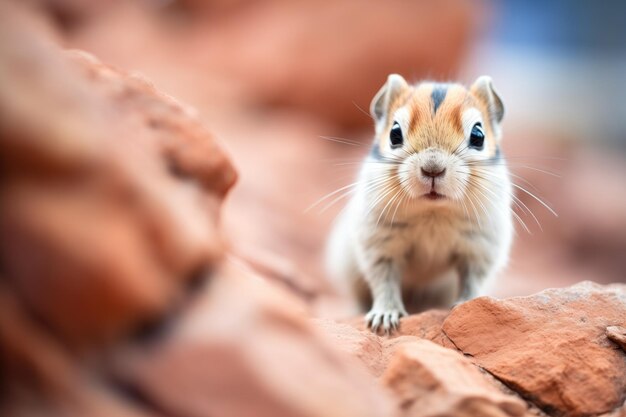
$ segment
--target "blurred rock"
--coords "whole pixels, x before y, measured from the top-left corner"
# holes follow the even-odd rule
[[[217,230],[221,200],[237,177],[227,157],[189,111],[152,87],[147,81],[106,66],[84,52],[61,53],[56,47],[26,30],[17,10],[10,10],[0,18],[0,159],[3,165],[0,174],[0,265],[0,338],[1,414],[13,416],[139,416],[158,415],[195,416],[218,415],[247,416],[388,416],[394,413],[392,402],[357,362],[335,350],[305,319],[308,307],[288,292],[273,288],[272,280],[255,274],[248,264],[231,254],[225,256],[223,238]]]
[[[0,285],[0,374],[2,381],[0,403],[0,415],[15,417],[55,417],[78,416],[105,417],[148,417],[156,415],[148,410],[142,410],[129,398],[104,389],[106,381],[100,381],[90,374],[88,367],[78,362],[52,334],[33,320],[27,309],[17,301],[14,293],[3,281]]]
[[[605,414],[603,414],[599,417],[626,417],[626,404],[621,407],[617,409],[612,412]]]
[[[212,30],[211,35],[229,41],[212,42],[213,67],[222,73],[238,79],[247,93],[259,103],[283,106],[295,106],[345,127],[371,126],[368,114],[370,100],[392,72],[401,73],[416,81],[423,78],[449,79],[457,72],[463,55],[474,35],[475,27],[483,16],[480,5],[462,0],[429,1],[389,1],[385,2],[348,0],[336,1],[320,1],[291,2],[271,1],[259,2],[253,7],[248,7],[227,22],[215,22],[219,27]]]
[[[5,276],[26,304],[48,325],[63,335],[68,343],[81,345],[113,339],[148,317],[168,309],[185,291],[185,284],[211,268],[222,254],[222,240],[216,231],[218,206],[226,191],[235,181],[234,170],[211,136],[188,111],[138,78],[126,76],[83,54],[60,55],[48,42],[26,34],[18,28],[25,22],[10,10],[2,15],[0,50],[3,56],[0,66],[0,159],[2,166],[0,229],[0,256]]]
[[[126,2],[104,3],[108,9],[91,22],[63,35],[70,44],[92,51],[118,65],[147,69],[153,78],[178,65],[188,75],[171,86],[188,91],[192,83],[195,96],[219,98],[220,106],[212,105],[218,114],[224,106],[274,107],[297,109],[343,128],[370,127],[372,123],[368,114],[369,102],[391,72],[401,73],[415,81],[427,78],[446,80],[454,78],[480,26],[489,24],[485,4],[460,0],[445,0],[437,2],[391,0],[383,4],[372,0],[332,0],[287,2],[275,0],[248,2],[237,0],[200,1],[196,0],[148,1],[131,5]],[[70,0],[47,0],[56,9],[67,10],[69,15],[91,15],[93,7],[75,8]],[[133,26],[132,36],[116,28]]]
[[[490,298],[480,298],[460,305],[452,311],[444,323],[443,330],[457,348],[507,385],[551,415],[586,416],[608,412],[622,404],[626,398],[626,363],[623,351],[616,349],[605,334],[606,326],[624,323],[626,307],[626,286],[617,284],[606,286],[589,283],[582,283],[568,288],[546,290],[532,296],[497,300]]]
[[[213,279],[210,286],[191,302],[170,331],[147,349],[130,349],[117,356],[116,378],[141,393],[141,397],[169,415],[182,416],[310,416],[393,416],[393,406],[387,395],[377,386],[375,379],[358,367],[352,358],[336,352],[334,347],[318,334],[305,318],[306,308],[293,296],[270,285],[232,257]]]

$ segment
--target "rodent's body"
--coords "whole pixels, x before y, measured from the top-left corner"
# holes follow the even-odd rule
[[[366,319],[373,329],[383,327],[386,331],[396,326],[400,317],[406,314],[405,305],[414,311],[433,306],[449,306],[459,300],[475,297],[506,262],[511,242],[513,230],[510,207],[512,195],[508,172],[499,148],[499,123],[501,119],[501,103],[489,84],[479,86],[486,90],[469,91],[457,85],[421,84],[414,88],[396,79],[395,97],[392,76],[372,103],[372,113],[377,121],[377,139],[361,170],[352,198],[337,219],[329,242],[327,259],[329,271],[339,286],[350,289],[362,306],[369,297],[363,288],[368,289],[373,303]],[[478,133],[483,135],[480,149],[463,146],[469,136],[475,145]],[[485,97],[493,102],[481,103],[481,92],[493,94]]]

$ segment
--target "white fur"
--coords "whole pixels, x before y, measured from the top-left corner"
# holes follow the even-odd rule
[[[380,327],[387,331],[397,326],[400,317],[407,314],[402,299],[402,292],[438,291],[443,298],[442,305],[448,306],[462,298],[470,298],[481,294],[485,287],[506,263],[512,239],[513,228],[511,216],[511,185],[507,168],[503,162],[481,168],[492,181],[485,184],[489,189],[475,189],[468,194],[467,181],[471,181],[469,168],[463,162],[486,159],[485,151],[470,149],[460,155],[454,155],[436,146],[409,155],[405,152],[402,164],[392,165],[365,162],[359,176],[359,184],[353,197],[337,219],[329,240],[327,255],[327,265],[331,276],[342,290],[351,290],[359,280],[365,280],[371,290],[373,306],[365,318],[374,330]],[[435,178],[437,192],[448,196],[444,201],[422,198],[432,187],[432,179],[423,177],[419,168],[428,162],[447,168],[443,178]],[[479,110],[471,109],[462,114],[466,138],[475,122],[483,122]],[[380,184],[396,173],[403,183],[402,188],[391,191]],[[408,123],[406,109],[394,114],[404,126]],[[461,270],[467,273],[465,285],[459,283]]]

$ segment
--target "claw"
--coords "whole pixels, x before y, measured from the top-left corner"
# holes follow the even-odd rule
[[[391,324],[394,330],[397,330],[399,323],[400,313],[396,311],[394,311],[391,316],[391,320],[390,318]]]
[[[384,334],[388,335],[399,328],[400,318],[407,314],[402,310],[394,309],[380,311],[382,310],[371,311],[366,314],[365,319],[367,325],[374,333],[378,333],[378,329],[382,329]]]
[[[383,316],[383,327],[386,333],[387,332],[388,332],[390,328],[390,320],[391,318],[390,313],[384,313]]]
[[[373,319],[372,322],[372,329],[376,332],[378,329],[381,323],[382,314],[375,314]]]

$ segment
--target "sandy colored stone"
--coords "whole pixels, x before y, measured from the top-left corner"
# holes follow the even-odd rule
[[[460,305],[453,310],[444,323],[443,330],[456,347],[511,388],[536,404],[550,415],[585,416],[609,412],[623,403],[626,396],[626,359],[623,352],[607,339],[605,327],[625,322],[626,316],[626,286],[617,284],[604,286],[585,282],[567,288],[546,290],[531,296],[499,300],[483,297]]]
[[[526,411],[526,405],[521,399],[501,392],[490,383],[472,362],[454,350],[448,349],[426,340],[417,340],[399,346],[381,378],[382,383],[393,392],[405,416],[463,416],[472,417],[523,416]]]

